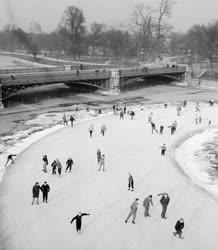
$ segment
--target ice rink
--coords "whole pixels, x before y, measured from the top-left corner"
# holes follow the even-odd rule
[[[217,124],[217,107],[211,108],[204,104],[202,112],[203,116],[203,125],[195,125],[195,105],[188,105],[187,110],[183,109],[180,117],[177,116],[175,107],[137,110],[134,120],[130,120],[129,116],[125,116],[125,120],[120,120],[118,116],[110,115],[75,124],[74,128],[66,127],[36,142],[19,155],[14,165],[9,167],[0,188],[0,213],[2,242],[6,245],[6,249],[21,250],[151,250],[206,250],[217,250],[217,238],[218,204],[217,199],[193,183],[183,172],[174,159],[174,149],[177,143],[192,133],[207,127],[207,119],[212,119],[212,125]],[[32,187],[37,180],[41,185],[46,180],[51,187],[48,204],[44,204],[40,195],[40,205],[31,206],[32,196]],[[167,192],[171,198],[167,213],[167,220],[160,219],[161,207],[157,193]],[[126,225],[124,222],[129,212],[130,205],[135,198],[139,198],[139,205],[135,225],[129,221]],[[83,218],[83,225],[81,234],[76,234],[75,223],[70,225],[70,221],[79,211],[91,214]],[[183,216],[185,221],[184,236],[183,240],[176,238],[172,235],[176,221]],[[154,112],[154,121],[157,127],[164,125],[164,135],[151,134],[151,127],[146,118],[150,112]],[[153,201],[154,205],[150,210],[151,218],[145,218],[142,204],[145,197],[153,194]],[[63,169],[62,176],[52,176],[50,164],[57,158],[62,162]],[[98,170],[96,152],[98,147],[105,155],[105,172]],[[49,174],[42,173],[42,157],[46,153],[49,161]],[[70,155],[75,164],[71,173],[65,173],[65,162]],[[135,192],[128,191],[128,175],[129,171],[133,175],[135,182]],[[178,123],[177,133],[171,137],[169,127],[175,119]],[[166,142],[167,149],[166,156],[161,156],[159,147]],[[95,129],[92,140],[89,137],[88,128],[92,122]],[[100,133],[100,127],[104,122],[108,128],[104,137]]]

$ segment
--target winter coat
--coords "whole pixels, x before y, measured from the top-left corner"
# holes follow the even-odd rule
[[[136,212],[138,208],[138,202],[136,201],[132,203],[130,207],[131,211]]]
[[[184,227],[184,222],[181,222],[180,220],[178,221],[177,222],[175,226],[176,231],[182,231],[182,230]]]
[[[34,185],[32,189],[33,197],[34,198],[38,198],[39,197],[40,187],[39,185]]]
[[[131,175],[129,175],[128,181],[131,182],[133,182],[133,176]]]
[[[41,187],[42,194],[43,193],[48,193],[50,190],[50,188],[48,184],[43,184]]]
[[[66,163],[68,166],[72,166],[73,164],[73,160],[70,158],[69,158]]]
[[[145,199],[143,203],[143,205],[145,208],[149,208],[151,203],[153,206],[152,200],[148,197],[146,198]]]
[[[167,206],[168,205],[170,200],[169,196],[162,195],[161,200],[160,198],[160,202],[164,207],[164,205]]]

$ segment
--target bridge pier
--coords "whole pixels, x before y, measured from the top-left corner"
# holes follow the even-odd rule
[[[120,71],[117,69],[112,69],[111,72],[111,76],[109,82],[109,91],[110,95],[119,95],[120,93]]]
[[[4,109],[4,107],[2,101],[2,93],[3,95],[1,84],[0,87],[0,110],[3,109]]]

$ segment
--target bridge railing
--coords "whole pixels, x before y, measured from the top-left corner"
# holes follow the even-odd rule
[[[178,73],[184,72],[186,71],[186,67],[184,66],[176,66],[174,67],[159,67],[151,68],[147,67],[133,68],[124,68],[119,70],[121,78],[122,77],[136,76],[147,75],[154,75],[159,74],[159,75],[163,74],[167,74]]]
[[[6,75],[5,76],[1,78],[1,81],[4,86],[17,85],[24,85],[29,84],[31,85],[45,83],[52,83],[77,81],[88,80],[110,79],[111,74],[111,70],[85,70],[77,71],[73,70],[75,71],[52,72],[29,73],[19,74],[15,74],[14,76]]]
[[[33,73],[48,72],[61,71],[65,71],[65,67],[64,66],[60,66],[58,67],[49,67],[33,68],[26,68],[4,69],[0,69],[0,75],[9,75],[22,73],[26,74],[24,73]]]

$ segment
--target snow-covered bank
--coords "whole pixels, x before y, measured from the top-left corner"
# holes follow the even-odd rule
[[[217,168],[212,165],[209,158],[214,158],[214,161],[218,161],[214,156],[218,153],[214,151],[211,157],[205,149],[206,144],[210,143],[214,143],[214,140],[218,132],[218,128],[210,128],[198,133],[184,141],[183,143],[176,148],[175,152],[175,156],[177,161],[184,171],[194,182],[194,183],[198,185],[210,193],[214,195],[218,198],[218,173]]]

